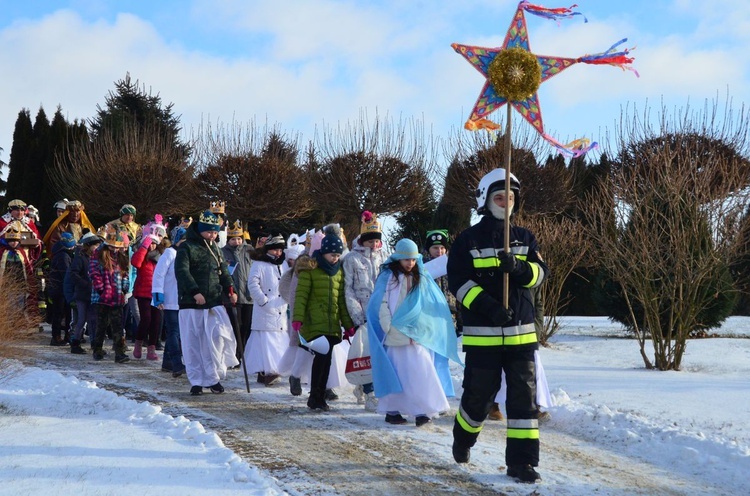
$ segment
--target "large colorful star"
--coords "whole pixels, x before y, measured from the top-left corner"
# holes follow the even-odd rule
[[[581,14],[566,8],[547,9],[522,0],[519,4],[501,47],[497,48],[487,48],[453,43],[452,47],[476,68],[486,78],[485,83],[464,127],[469,130],[488,129],[499,129],[498,125],[487,118],[491,113],[509,102],[502,94],[502,88],[498,89],[490,82],[489,66],[501,52],[516,47],[531,52],[524,11],[543,17],[554,19],[568,18]],[[576,58],[557,57],[532,54],[541,68],[541,83],[547,80],[573,65],[580,62],[591,64],[606,64],[632,70],[629,66],[633,60],[628,54],[630,50],[616,51],[616,47],[627,40],[623,39],[604,53]],[[549,142],[563,153],[576,156],[582,155],[597,144],[588,144],[588,140],[577,140],[566,145],[561,144],[545,133],[538,95],[535,91],[523,100],[511,100],[510,104]]]

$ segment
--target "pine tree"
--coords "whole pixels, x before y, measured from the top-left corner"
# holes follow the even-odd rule
[[[170,143],[186,157],[189,155],[189,147],[179,139],[181,129],[178,117],[173,114],[173,103],[163,105],[160,95],[154,95],[139,86],[139,80],[132,81],[128,72],[125,78],[115,82],[116,91],[110,91],[106,97],[104,107],[97,105],[97,117],[90,121],[90,128],[91,138],[95,142],[106,133],[113,137],[123,136],[129,123],[136,122],[141,130],[156,128],[163,142]]]
[[[84,203],[88,217],[95,224],[106,222],[115,217],[122,203],[131,203],[137,207],[137,220],[143,223],[157,213],[167,216],[197,210],[200,199],[195,189],[194,169],[188,162],[190,147],[179,139],[179,118],[173,115],[172,104],[164,105],[158,95],[154,96],[127,74],[125,79],[115,82],[115,90],[108,93],[103,106],[97,106],[97,116],[89,121],[90,137],[82,125],[73,124],[71,132],[76,136],[66,153],[65,161],[56,161],[54,178],[60,191]]]
[[[40,107],[35,119],[33,129],[33,142],[30,160],[25,171],[22,188],[22,198],[28,204],[32,204],[38,207],[43,207],[42,198],[44,183],[45,171],[47,164],[51,163],[54,155],[52,150],[50,138],[51,127],[45,111]]]
[[[13,135],[13,143],[11,149],[8,167],[9,167],[6,189],[6,197],[10,200],[23,197],[23,188],[24,178],[31,156],[33,141],[33,130],[29,109],[22,109],[19,113],[16,122]]]

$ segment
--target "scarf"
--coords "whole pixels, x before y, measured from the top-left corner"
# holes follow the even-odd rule
[[[324,271],[327,275],[332,276],[336,275],[340,268],[341,264],[340,259],[335,264],[331,264],[320,252],[320,250],[316,250],[313,255],[317,262],[317,266]]]
[[[258,262],[259,261],[267,262],[274,265],[280,265],[284,262],[285,258],[283,253],[280,257],[273,257],[269,255],[264,253],[258,258]]]

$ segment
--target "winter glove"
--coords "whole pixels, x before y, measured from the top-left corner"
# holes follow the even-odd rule
[[[514,317],[514,311],[510,308],[505,309],[502,305],[498,305],[493,311],[491,315],[492,322],[496,326],[502,326],[510,322]]]
[[[357,330],[357,328],[356,327],[352,327],[350,328],[345,330],[344,333],[344,338],[348,339],[353,338]]]
[[[512,273],[516,267],[517,261],[515,257],[511,252],[506,252],[504,251],[499,253],[497,257],[500,262],[500,271],[507,273]]]
[[[163,293],[161,293],[155,292],[157,293],[152,293],[153,303],[154,307],[159,307],[160,305],[164,304],[165,298]]]
[[[295,332],[299,332],[302,326],[302,322],[298,321],[293,321],[292,324],[292,328]]]
[[[152,243],[154,243],[158,244],[159,242],[158,238],[152,235],[147,235],[149,236],[144,236],[143,240],[141,244],[141,247],[146,247],[144,248],[148,249]]]

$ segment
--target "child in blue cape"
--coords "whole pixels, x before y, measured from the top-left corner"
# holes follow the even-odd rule
[[[383,265],[367,308],[367,319],[375,392],[379,399],[378,412],[386,414],[385,421],[391,424],[402,424],[408,422],[401,414],[414,416],[417,427],[427,424],[439,412],[449,410],[447,396],[455,396],[447,359],[461,363],[458,356],[456,336],[449,307],[444,296],[432,278],[425,270],[416,244],[408,239],[402,239],[396,245],[394,252]]]

